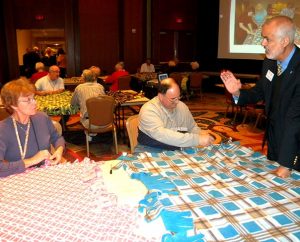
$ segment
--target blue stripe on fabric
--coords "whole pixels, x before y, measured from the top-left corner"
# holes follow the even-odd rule
[[[238,236],[238,232],[236,231],[232,225],[228,225],[222,228],[219,228],[220,233],[222,234],[225,239],[232,239],[237,236]]]
[[[206,215],[211,215],[218,214],[218,211],[216,210],[211,206],[203,206],[205,207],[200,207],[200,210]]]
[[[221,204],[229,211],[233,211],[238,210],[241,208],[239,207],[233,202],[228,202]]]
[[[243,226],[248,232],[254,234],[252,233],[256,233],[262,231],[262,229],[256,222],[252,221],[248,222],[242,224]]]
[[[277,215],[272,217],[281,225],[284,225],[291,224],[294,222],[292,221],[286,216],[282,214],[283,215]]]
[[[285,199],[285,197],[280,194],[276,192],[272,192],[274,193],[270,193],[269,196],[273,198],[273,199],[277,201]]]
[[[253,197],[249,199],[251,200],[257,205],[262,205],[268,203],[266,200],[260,197]]]
[[[198,194],[194,194],[192,195],[188,195],[188,198],[193,202],[203,201],[205,199],[203,198]]]

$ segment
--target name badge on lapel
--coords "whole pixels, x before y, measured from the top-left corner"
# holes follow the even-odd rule
[[[266,75],[266,78],[271,82],[274,76],[274,73],[271,71],[269,69]]]

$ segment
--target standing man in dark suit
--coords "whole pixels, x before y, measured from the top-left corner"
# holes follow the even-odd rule
[[[300,149],[300,50],[294,43],[296,27],[292,20],[288,17],[284,16],[276,16],[266,21],[262,28],[262,46],[265,48],[266,58],[263,63],[261,78],[253,88],[248,90],[241,90],[241,82],[229,71],[225,71],[221,73],[221,78],[228,91],[232,94],[235,101],[239,105],[255,103],[261,100],[265,101],[265,109],[267,116],[266,139],[268,143],[268,159],[276,161],[281,165],[273,172],[280,177],[285,178],[290,176],[292,169],[299,169]]]

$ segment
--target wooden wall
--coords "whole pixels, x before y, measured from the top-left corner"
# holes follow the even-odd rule
[[[19,77],[19,68],[16,35],[16,29],[34,29],[61,28],[65,29],[67,46],[67,52],[70,56],[68,64],[68,69],[72,72],[76,71],[76,59],[74,54],[77,50],[75,49],[74,24],[76,22],[73,18],[76,11],[77,0],[53,0],[49,1],[27,0],[26,1],[20,0],[4,0],[0,2],[3,4],[2,13],[4,25],[1,29],[4,33],[4,41],[7,59],[1,60],[6,63],[7,68],[1,70],[5,73],[2,77],[1,83]],[[40,21],[36,20],[35,15],[43,15],[44,19]]]
[[[123,30],[120,34],[124,36],[123,38],[124,44],[124,50],[123,48],[124,53],[123,57],[125,62],[125,68],[129,70],[131,73],[135,73],[144,61],[146,54],[146,1],[140,0],[125,0],[124,3],[124,10],[123,14],[124,14]]]
[[[152,0],[152,39],[153,59],[156,63],[160,62],[164,62],[174,58],[174,45],[175,35],[178,35],[178,51],[177,56],[179,60],[186,61],[186,59],[193,60],[196,52],[197,8],[197,0],[184,1],[180,0],[166,0],[162,1],[158,0]],[[188,57],[184,56],[183,53],[189,53]],[[182,52],[181,56],[179,52]]]
[[[4,18],[3,14],[0,14],[0,47],[1,45],[0,52],[0,86],[6,81],[9,79],[7,57],[7,50],[6,46],[7,46],[5,37]],[[0,4],[0,9],[3,9],[3,1],[1,1]]]
[[[86,68],[92,65],[99,66],[110,74],[114,69],[115,64],[119,61],[124,61],[126,69],[131,72],[135,72],[138,65],[140,65],[143,48],[143,37],[144,35],[142,26],[143,22],[144,1],[136,0],[128,0],[124,1],[120,0],[79,0],[80,32],[80,44],[81,68]]]
[[[118,0],[111,0],[107,1],[103,0],[79,0],[79,28],[78,30],[80,34],[80,66],[82,70],[93,65],[99,66],[105,70],[111,70],[112,65],[118,61],[119,51],[119,36],[118,13]]]

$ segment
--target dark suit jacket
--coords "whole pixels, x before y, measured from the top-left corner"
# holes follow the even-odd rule
[[[275,122],[276,132],[276,136],[275,140],[268,140],[268,143],[276,142],[278,157],[274,157],[281,165],[290,168],[299,168],[300,162],[296,159],[300,159],[300,50],[296,46],[296,50],[283,74],[283,78],[279,94],[276,98],[278,106],[276,113],[273,113],[272,117],[276,117]],[[249,90],[242,90],[239,99],[238,104],[241,105],[249,103],[255,103],[262,100],[265,100],[265,110],[269,119],[272,105],[271,101],[272,91],[274,91],[274,80],[276,81],[277,62],[275,60],[265,59],[263,63],[261,78],[257,83],[256,86]],[[267,137],[270,136],[270,126],[267,126]],[[272,81],[269,80],[272,72],[274,75]]]

